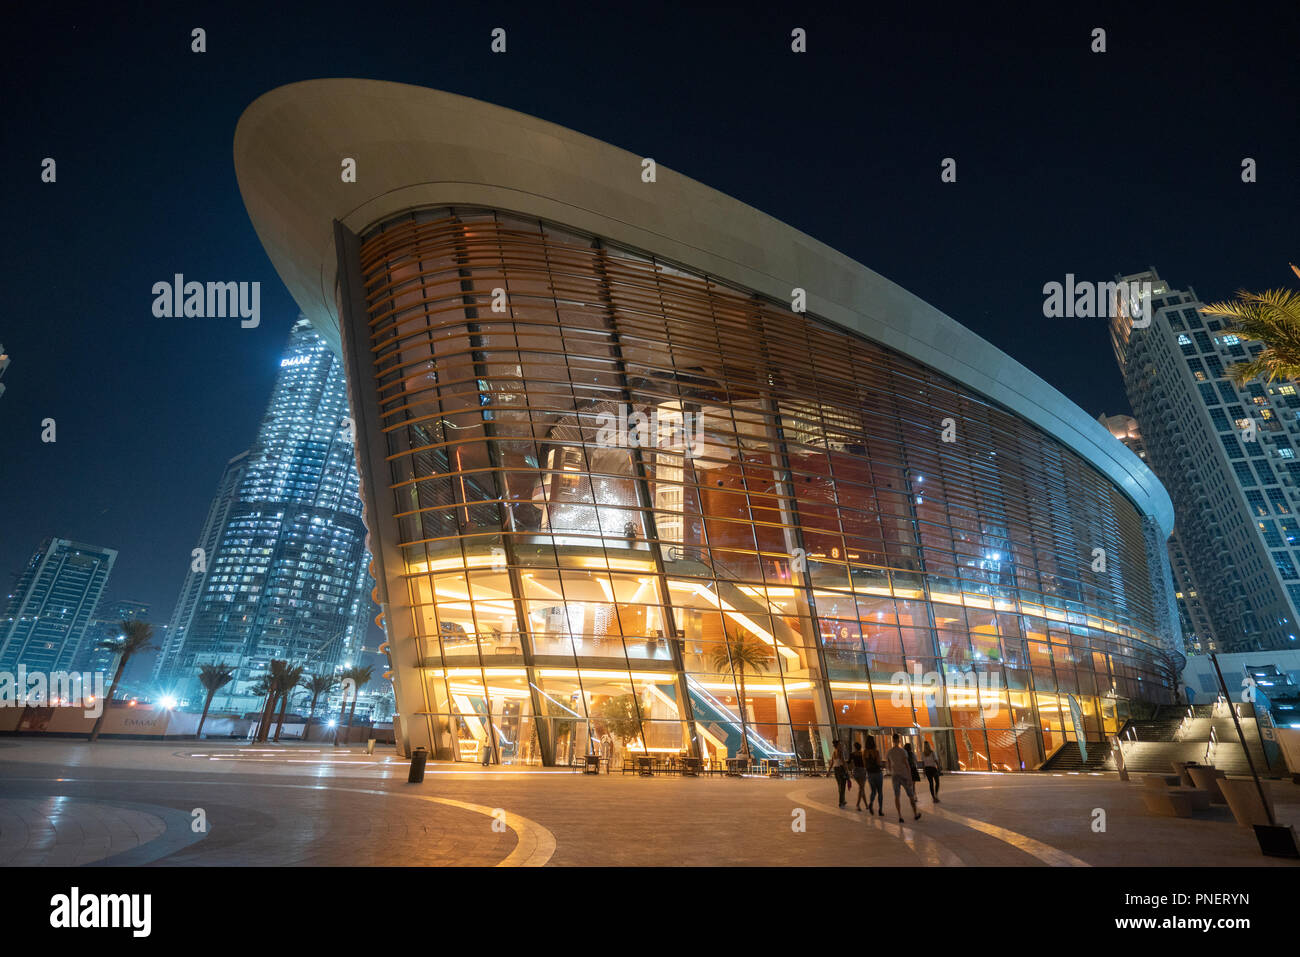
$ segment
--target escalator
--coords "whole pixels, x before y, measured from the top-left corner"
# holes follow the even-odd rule
[[[715,747],[729,755],[741,755],[744,735],[744,725],[738,715],[696,681],[693,677],[688,675],[686,682],[696,725]],[[781,751],[757,733],[751,723],[748,730],[749,748],[751,756],[756,759],[777,759],[794,757],[791,752]]]

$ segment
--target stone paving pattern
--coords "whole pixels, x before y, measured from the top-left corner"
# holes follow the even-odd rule
[[[922,821],[898,824],[887,781],[885,818],[837,807],[834,781],[823,779],[641,777],[430,764],[423,785],[407,784],[407,763],[389,752],[301,745],[258,749],[216,742],[97,742],[10,738],[0,742],[0,866],[142,863],[161,865],[495,865],[507,863],[566,865],[954,866],[1063,864],[1208,866],[1294,864],[1260,855],[1252,830],[1238,827],[1225,808],[1191,820],[1154,817],[1142,805],[1140,780],[1124,783],[1111,775],[944,775],[939,806],[918,785]],[[1300,822],[1300,786],[1268,781],[1282,822]],[[193,808],[205,810],[210,830],[195,835],[188,826]],[[493,819],[497,808],[514,815],[511,830]],[[1097,808],[1106,812],[1106,832],[1091,829]],[[806,830],[791,827],[801,809]]]

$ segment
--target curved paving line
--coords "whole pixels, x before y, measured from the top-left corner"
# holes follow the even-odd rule
[[[194,832],[191,825],[192,817],[186,812],[165,806],[120,800],[103,800],[68,794],[45,794],[31,800],[43,800],[51,798],[61,798],[73,804],[92,804],[115,809],[129,809],[157,819],[162,823],[164,830],[158,836],[121,851],[83,863],[81,867],[122,866],[143,866],[197,843],[208,836],[207,832]],[[45,866],[40,863],[28,866]]]
[[[1028,836],[997,825],[953,813],[945,809],[932,808],[929,813],[984,833],[1008,844],[1023,852],[1039,859],[1052,866],[1091,867],[1089,863],[1051,846]]]
[[[539,867],[547,864],[557,848],[554,834],[543,826],[525,817],[500,809],[503,813],[506,825],[515,832],[517,839],[516,848],[494,867]],[[459,800],[428,795],[405,794],[379,789],[345,788],[316,785],[283,785],[267,784],[258,786],[340,791],[419,800],[447,805],[494,818],[495,809]]]
[[[886,821],[879,817],[868,816],[864,821],[859,812],[837,808],[813,799],[809,791],[791,791],[787,796],[825,813],[841,816],[846,819],[868,824],[901,840],[917,856],[923,866],[965,867],[967,862],[933,838],[909,827]]]
[[[496,866],[540,867],[546,864],[555,853],[556,841],[553,833],[543,826],[527,818],[505,811],[505,823],[517,834],[517,845],[510,855]],[[446,798],[415,795],[398,795],[405,797],[416,797],[492,816],[493,810],[483,806]]]
[[[428,795],[407,794],[386,790],[315,785],[222,781],[187,782],[179,781],[127,781],[115,779],[59,778],[59,782],[141,784],[194,784],[200,786],[215,785],[337,791],[429,801],[492,817],[496,809],[481,805]],[[538,867],[546,865],[554,854],[557,846],[554,834],[538,822],[502,809],[507,826],[516,833],[517,841],[515,849],[494,867]],[[170,824],[165,833],[142,847],[147,847],[167,837],[171,832]],[[163,853],[170,853],[196,841],[188,841],[184,844],[166,849]],[[185,816],[185,829],[189,831],[189,816],[181,812],[175,812]],[[116,860],[122,855],[115,855],[113,864],[129,862]],[[29,778],[25,780],[50,780],[41,778]],[[109,799],[100,803],[113,804]],[[127,806],[130,802],[115,802]]]
[[[129,808],[158,817],[164,822],[165,830],[159,836],[128,850],[82,865],[88,867],[108,867],[139,866],[152,863],[163,857],[187,848],[205,839],[211,833],[212,825],[202,832],[194,832],[192,814],[171,807],[116,800],[100,800],[70,797],[73,801],[89,801],[111,807],[122,807]]]

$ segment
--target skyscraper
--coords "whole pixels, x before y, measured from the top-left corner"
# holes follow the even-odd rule
[[[21,663],[30,671],[50,671],[68,670],[78,661],[90,622],[99,603],[117,556],[117,550],[56,538],[46,540],[30,560],[9,600],[4,620],[0,622],[0,671],[13,671]]]
[[[232,507],[236,500],[249,454],[246,450],[230,460],[224,470],[199,538],[199,544],[191,555],[190,570],[184,581],[169,624],[167,642],[156,659],[153,670],[153,678],[155,682],[173,670],[196,610],[206,577],[207,557],[215,555]]]
[[[1253,381],[1238,389],[1228,374],[1232,364],[1245,361],[1263,348],[1224,331],[1224,320],[1204,315],[1194,289],[1174,290],[1153,270],[1122,277],[1123,282],[1150,282],[1152,299],[1146,326],[1137,325],[1122,311],[1111,319],[1111,339],[1151,467],[1168,490],[1174,504],[1180,542],[1188,574],[1178,587],[1185,594],[1194,586],[1212,629],[1198,650],[1242,651],[1298,647],[1300,632],[1300,524],[1297,519],[1296,483],[1300,474],[1295,448],[1300,438],[1300,396],[1294,383]]]
[[[1218,643],[1190,561],[1176,526],[1166,545],[1175,589],[1175,597],[1184,644],[1191,653],[1204,653],[1218,650]],[[1098,420],[1145,462],[1148,456],[1136,419],[1127,415],[1101,415]]]
[[[215,708],[247,710],[259,702],[251,687],[275,657],[304,665],[309,672],[330,671],[359,650],[371,616],[370,579],[342,362],[303,319],[292,328],[267,412],[253,447],[228,465],[202,534],[203,562],[192,566],[178,599],[172,652],[159,668],[158,691],[194,701],[201,697],[195,674],[202,663],[223,662],[237,668],[237,677],[214,699]]]

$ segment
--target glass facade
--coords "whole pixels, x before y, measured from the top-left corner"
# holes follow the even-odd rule
[[[340,306],[353,351],[366,357],[353,388],[373,391],[383,445],[366,504],[399,538],[385,554],[389,646],[401,643],[398,705],[409,741],[441,759],[564,765],[596,752],[616,766],[633,755],[824,761],[832,737],[901,731],[931,739],[950,769],[1032,770],[1064,742],[1113,734],[1131,699],[1169,701],[1174,677],[1158,644],[1159,615],[1140,513],[1114,485],[1068,447],[1000,406],[891,349],[684,267],[531,219],[493,210],[441,208],[408,212],[359,236],[359,263],[341,263],[364,284],[365,310]]]

